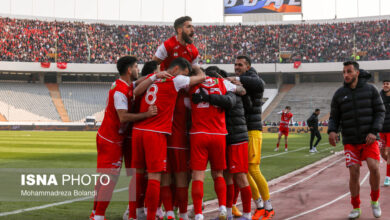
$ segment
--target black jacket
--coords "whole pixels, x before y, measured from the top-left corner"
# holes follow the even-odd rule
[[[247,92],[247,98],[250,98],[252,104],[249,108],[245,108],[246,123],[249,131],[252,130],[258,130],[262,131],[262,124],[261,120],[262,108],[262,101],[265,83],[258,75],[256,70],[252,66],[248,71],[240,76],[240,81]]]
[[[318,115],[314,113],[308,118],[310,119],[307,119],[307,123],[308,127],[313,127],[314,130],[318,130]]]
[[[248,132],[246,123],[244,105],[250,107],[251,103],[247,100],[245,101],[246,97],[242,97],[235,94],[229,91],[226,95],[216,95],[214,94],[210,95],[210,101],[209,99],[210,104],[216,105],[221,107],[225,109],[226,121],[226,125],[228,132],[227,139],[227,145],[235,144],[241,142],[248,141]]]
[[[344,84],[344,86],[338,89],[332,98],[330,118],[329,117],[328,133],[333,132],[338,132],[341,127],[341,129],[343,140],[343,144],[364,144],[368,133],[377,134],[377,132],[381,131],[383,125],[385,114],[385,107],[377,89],[373,85],[366,83],[371,76],[371,75],[365,71],[361,70],[359,76],[357,86],[355,89],[351,89],[348,85]]]
[[[385,116],[385,118],[383,126],[382,132],[390,132],[390,96],[386,96],[383,90],[382,89],[381,93],[380,93],[385,106],[386,111]]]

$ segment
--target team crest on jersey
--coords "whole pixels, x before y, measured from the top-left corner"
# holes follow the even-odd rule
[[[114,82],[111,87],[111,90],[115,88],[116,88],[116,83]]]
[[[218,84],[218,79],[208,78],[207,78],[205,82],[202,83],[203,85],[207,87],[211,87]]]
[[[178,53],[176,52],[174,52],[173,56],[176,57],[178,56]]]
[[[181,46],[178,45],[173,48],[175,50],[179,48]]]
[[[158,79],[155,81],[161,83],[166,82],[166,78],[162,78],[164,79]]]

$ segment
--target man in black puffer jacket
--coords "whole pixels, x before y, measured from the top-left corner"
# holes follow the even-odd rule
[[[256,70],[252,67],[250,58],[246,56],[238,56],[235,61],[235,77],[228,77],[232,81],[239,81],[246,90],[249,97],[252,103],[252,107],[245,108],[245,112],[246,122],[248,129],[249,142],[248,145],[248,155],[249,169],[248,178],[252,191],[252,196],[256,203],[257,209],[254,215],[254,219],[259,219],[263,214],[265,218],[271,218],[275,214],[271,204],[268,184],[261,172],[260,168],[262,141],[262,124],[261,120],[262,108],[262,101],[264,89],[264,82],[259,76]],[[264,206],[262,200],[264,200]]]
[[[233,218],[232,209],[234,194],[234,186],[233,177],[240,189],[243,208],[243,219],[252,219],[251,212],[251,189],[247,180],[248,166],[248,132],[246,123],[244,106],[246,107],[250,107],[251,103],[248,96],[242,97],[231,92],[224,95],[211,94],[211,95],[206,94],[202,89],[199,93],[192,94],[192,101],[196,104],[203,102],[208,102],[213,105],[218,106],[225,109],[226,125],[228,133],[226,140],[227,172],[224,173],[227,187],[227,200],[228,218]],[[213,66],[206,69],[206,75],[213,77],[227,77],[224,72],[219,70],[219,68]]]
[[[380,93],[386,109],[385,120],[384,125],[383,123],[383,128],[380,134],[381,142],[381,154],[384,160],[387,161],[387,167],[386,176],[384,184],[384,186],[390,186],[390,80],[384,80],[383,83],[382,91]]]
[[[310,153],[314,153],[318,151],[317,150],[316,148],[321,139],[321,135],[318,128],[318,117],[320,113],[320,109],[315,109],[315,111],[310,117],[307,121],[307,124],[310,129],[311,134],[310,141]],[[314,138],[317,137],[317,140],[313,147]]]
[[[373,214],[377,218],[381,216],[381,211],[378,200],[379,198],[379,187],[380,183],[379,164],[380,156],[378,143],[376,140],[376,135],[382,128],[384,122],[385,112],[385,107],[377,89],[373,85],[366,83],[371,76],[368,72],[359,69],[359,64],[353,61],[348,61],[344,63],[343,73],[344,81],[344,86],[338,89],[332,98],[331,109],[328,128],[329,141],[332,146],[336,146],[337,132],[341,129],[346,159],[346,164],[349,169],[350,175],[349,185],[351,194],[351,202],[353,209],[348,217],[354,219],[359,217],[361,213],[360,207],[359,186],[359,178],[361,162],[366,160],[370,173],[371,197],[371,203]]]

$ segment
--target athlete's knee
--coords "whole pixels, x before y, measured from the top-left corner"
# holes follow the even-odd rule
[[[148,179],[150,180],[154,180],[161,181],[161,173],[159,172],[155,172],[157,173],[148,173]]]
[[[204,179],[204,171],[197,170],[193,170],[192,173],[192,181],[203,181]]]
[[[223,171],[221,170],[214,170],[212,171],[211,172],[213,180],[214,179],[218,178],[219,177],[223,177]]]
[[[234,173],[234,178],[236,182],[240,189],[241,188],[248,186],[249,184],[247,177],[245,173],[236,173],[235,175]]]

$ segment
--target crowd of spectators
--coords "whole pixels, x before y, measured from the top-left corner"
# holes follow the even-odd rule
[[[271,63],[282,62],[287,63],[296,61],[307,62],[325,62],[344,61],[354,56],[360,60],[390,60],[390,20],[378,20],[374,21],[343,23],[315,24],[257,25],[210,25],[196,26],[195,44],[199,49],[201,57],[201,62],[217,64],[232,63],[237,54],[247,54],[251,56],[254,63]],[[0,61],[48,62],[91,63],[114,63],[121,56],[128,54],[134,55],[140,58],[141,63],[151,59],[158,45],[174,34],[173,26],[143,25],[120,25],[92,24],[80,22],[62,22],[4,18],[0,18]]]

